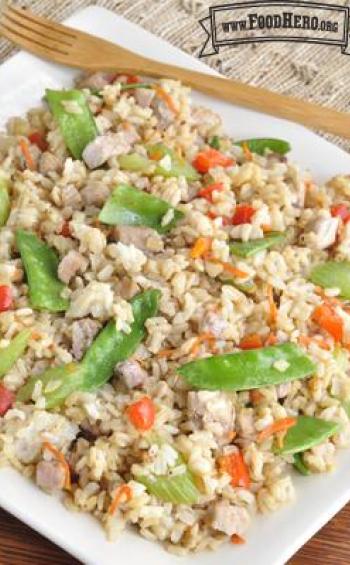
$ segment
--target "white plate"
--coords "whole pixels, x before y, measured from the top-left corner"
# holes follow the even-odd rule
[[[216,554],[206,553],[180,559],[165,552],[161,546],[147,541],[131,531],[126,531],[116,543],[108,543],[99,524],[87,515],[68,512],[56,499],[45,494],[13,470],[5,469],[0,471],[0,502],[1,506],[88,565],[109,565],[126,562],[132,565],[144,562],[154,565],[211,565],[215,562],[224,565],[281,565],[346,503],[350,500],[350,449],[339,454],[337,470],[331,474],[308,477],[295,476],[297,498],[295,503],[270,516],[258,516],[247,535],[247,543],[243,546],[223,545]],[[300,126],[262,114],[238,108],[222,102],[196,94],[195,98],[219,112],[223,118],[226,130],[236,137],[261,136],[281,137],[289,140],[293,146],[292,156],[305,167],[310,169],[318,180],[325,180],[336,173],[350,173],[350,160],[348,154]],[[42,61],[24,53],[19,53],[0,67],[0,125],[9,117],[21,113],[39,102],[45,88],[71,84],[75,72]],[[68,24],[100,36],[153,58],[210,73],[210,69],[202,63],[111,12],[99,7],[90,7],[69,18]]]

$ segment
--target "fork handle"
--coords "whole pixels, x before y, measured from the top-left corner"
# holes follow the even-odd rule
[[[264,88],[250,86],[234,80],[215,76],[170,65],[144,59],[144,65],[137,71],[143,74],[155,77],[165,77],[178,80],[206,94],[222,99],[240,106],[246,107],[275,116],[300,123],[306,126],[324,131],[350,139],[350,114],[344,113],[309,102],[304,101],[270,91]],[[136,72],[134,67],[131,71]]]

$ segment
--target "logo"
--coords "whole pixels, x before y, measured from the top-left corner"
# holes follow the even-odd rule
[[[350,32],[349,28],[350,14],[350,8],[337,5],[298,1],[291,1],[285,2],[263,0],[255,2],[245,2],[209,7],[209,16],[199,21],[200,24],[208,36],[199,56],[204,57],[218,53],[221,46],[270,41],[280,41],[314,43],[340,46],[343,54],[350,54]]]

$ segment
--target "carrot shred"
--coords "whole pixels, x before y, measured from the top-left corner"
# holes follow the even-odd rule
[[[251,334],[242,338],[239,344],[239,347],[244,350],[256,349],[264,347],[263,346],[263,341],[260,335],[258,334]]]
[[[231,477],[231,486],[237,487],[250,488],[250,479],[249,470],[245,462],[243,455],[241,451],[237,450],[236,452],[231,453],[227,455],[220,456],[218,459],[219,471],[228,473]]]
[[[267,224],[262,224],[262,226],[261,226],[264,233],[269,233],[273,230],[272,229],[271,225]]]
[[[243,538],[237,534],[233,534],[230,539],[232,544],[238,545],[245,544],[245,542],[244,538]]]
[[[175,104],[171,95],[167,92],[161,86],[157,85],[155,89],[156,90],[156,94],[166,103],[168,107],[173,113],[177,114],[180,112],[179,111]]]
[[[169,357],[174,353],[175,349],[166,349],[159,351],[157,355],[159,356],[157,357],[165,358]]]
[[[276,421],[262,430],[258,435],[256,440],[259,442],[263,441],[275,433],[282,432],[286,431],[297,423],[297,419],[293,417],[287,417]]]
[[[253,155],[250,149],[249,148],[248,144],[245,141],[242,145],[243,152],[246,159],[246,160],[251,161],[252,161],[253,157]]]
[[[112,501],[108,509],[108,513],[109,515],[113,515],[122,501],[123,497],[125,497],[125,501],[129,501],[132,497],[132,492],[131,488],[127,485],[124,484],[119,486],[116,490],[116,492]]]
[[[192,259],[196,259],[201,257],[207,253],[211,248],[212,243],[212,239],[208,237],[201,237],[196,240],[196,241],[191,250],[190,254]]]
[[[320,337],[316,336],[311,336],[301,335],[299,338],[299,343],[304,346],[307,346],[313,343],[317,345],[322,349],[326,350],[330,350],[331,348],[329,344],[325,340]]]
[[[326,302],[316,307],[312,315],[312,320],[322,329],[332,336],[334,340],[338,343],[342,341],[343,337],[343,321],[341,317],[334,311],[330,302]]]
[[[273,291],[273,287],[270,285],[268,285],[268,291],[267,289],[268,294],[269,310],[268,320],[270,325],[273,326],[277,323],[277,318],[278,310],[274,300]]]
[[[43,448],[48,450],[54,457],[62,466],[65,472],[65,483],[64,488],[67,490],[71,490],[71,474],[69,465],[64,456],[53,444],[47,441],[43,441]]]
[[[215,342],[215,338],[212,334],[208,333],[204,333],[197,336],[190,350],[190,354],[192,355],[196,355],[198,353],[199,347],[202,343],[206,341],[210,343],[211,343]]]
[[[238,278],[247,278],[249,275],[245,272],[235,267],[231,264],[212,257],[207,257],[207,260],[212,263],[216,264],[221,265],[224,270],[228,272],[234,276]]]
[[[275,334],[271,333],[267,336],[267,337],[264,344],[266,346],[271,346],[275,345],[278,341],[278,340]]]
[[[19,145],[22,153],[29,169],[33,171],[37,170],[36,169],[36,166],[30,151],[29,145],[26,140],[22,139],[19,140]]]
[[[249,398],[251,403],[255,405],[260,403],[260,402],[264,400],[265,397],[264,396],[258,389],[253,389],[249,391]]]

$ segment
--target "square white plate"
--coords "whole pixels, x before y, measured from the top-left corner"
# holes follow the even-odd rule
[[[123,562],[133,565],[144,562],[154,565],[211,565],[215,562],[224,565],[281,565],[346,503],[350,500],[350,450],[339,453],[337,470],[331,474],[307,477],[295,476],[297,495],[295,503],[269,516],[258,516],[247,536],[247,543],[243,546],[223,545],[216,554],[208,553],[180,558],[167,554],[161,546],[147,541],[128,529],[116,543],[108,543],[99,524],[87,515],[68,512],[56,499],[45,494],[12,469],[1,469],[0,474],[0,505],[26,523],[88,565],[110,565]],[[262,114],[242,109],[214,99],[195,94],[195,99],[213,108],[223,117],[226,130],[237,138],[255,136],[281,137],[289,140],[293,147],[292,156],[303,166],[310,169],[317,180],[325,180],[336,173],[350,173],[350,159],[348,154],[300,126]],[[0,67],[0,126],[11,116],[20,114],[39,103],[45,87],[59,87],[70,84],[75,72],[42,61],[25,53],[19,53]],[[133,24],[105,9],[92,6],[76,14],[67,21],[70,25],[95,34],[151,57],[175,64],[212,73],[207,66]]]

